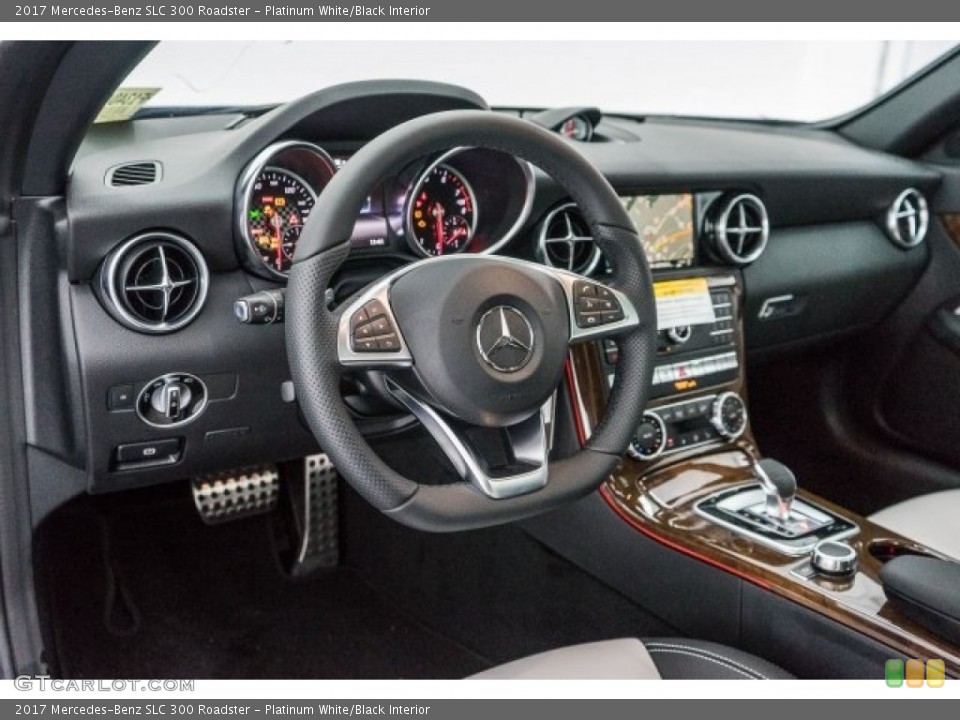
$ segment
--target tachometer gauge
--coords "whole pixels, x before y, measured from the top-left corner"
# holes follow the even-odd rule
[[[427,256],[437,256],[458,253],[466,249],[473,237],[477,219],[476,199],[471,187],[462,175],[448,166],[440,164],[433,167],[423,174],[415,184],[407,202],[406,215],[406,228],[409,242],[414,249]]]
[[[248,233],[251,243],[265,264],[276,273],[285,274],[289,271],[298,238],[303,225],[314,207],[316,196],[308,184],[298,176],[288,171],[275,168],[266,168],[255,177],[252,183],[246,210],[246,218]]]

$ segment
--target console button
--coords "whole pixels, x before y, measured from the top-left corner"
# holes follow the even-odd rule
[[[112,386],[108,391],[107,404],[109,410],[114,411],[121,411],[134,409],[136,401],[134,386],[129,384]]]
[[[180,457],[181,440],[177,438],[154,441],[123,444],[116,447],[115,457],[118,464],[138,464],[142,463],[159,464],[171,464],[177,462]]]

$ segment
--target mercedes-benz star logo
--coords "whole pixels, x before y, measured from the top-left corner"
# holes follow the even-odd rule
[[[483,315],[477,327],[477,343],[482,358],[492,368],[500,372],[509,373],[518,371],[524,367],[532,357],[534,348],[534,335],[532,327],[526,316],[514,307],[503,305],[492,308]]]

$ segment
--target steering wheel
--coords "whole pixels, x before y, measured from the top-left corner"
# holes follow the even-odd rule
[[[296,395],[308,425],[341,474],[372,505],[405,525],[431,531],[461,530],[509,522],[557,507],[595,490],[621,460],[646,407],[655,357],[656,315],[649,268],[639,239],[621,202],[605,178],[567,142],[530,122],[486,111],[450,111],[414,119],[385,132],[358,151],[323,190],[298,242],[286,295],[286,339]],[[607,283],[510,257],[457,255],[427,259],[401,267],[330,311],[324,296],[332,277],[347,257],[354,222],[372,186],[414,160],[457,147],[482,147],[506,152],[536,165],[558,181],[580,208],[613,271]],[[431,433],[462,479],[461,483],[424,485],[391,469],[375,453],[357,429],[341,397],[340,378],[346,370],[382,372],[383,385]],[[549,461],[548,422],[571,344],[605,337],[615,338],[620,346],[617,372],[604,415],[583,447],[569,458]],[[495,432],[501,440],[495,452],[477,436]]]

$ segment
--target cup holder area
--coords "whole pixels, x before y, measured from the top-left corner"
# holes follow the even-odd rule
[[[906,556],[914,556],[935,558],[936,557],[919,546],[888,539],[872,540],[868,545],[868,552],[882,563],[885,563],[897,557]]]

